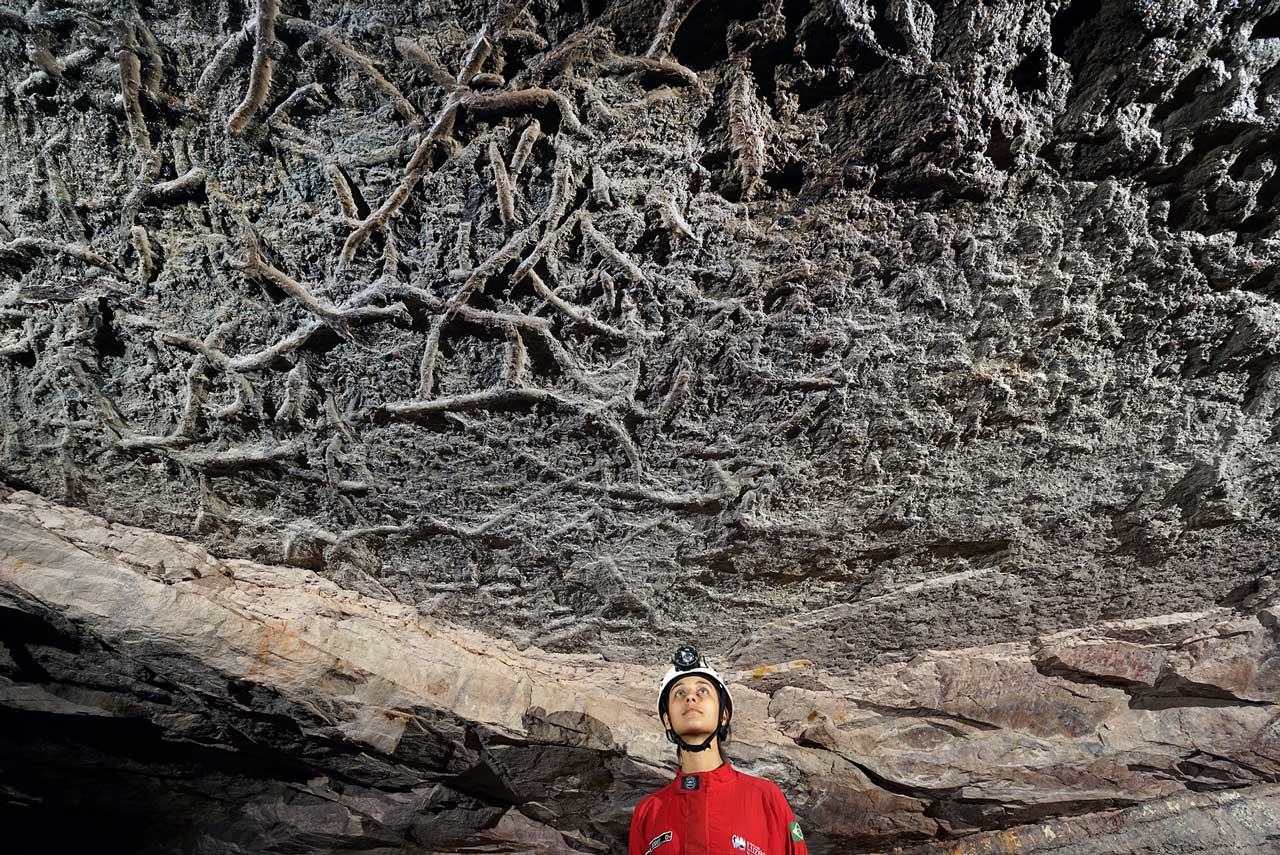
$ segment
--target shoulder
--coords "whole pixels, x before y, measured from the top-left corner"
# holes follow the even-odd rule
[[[738,786],[746,790],[757,794],[769,801],[780,801],[785,803],[786,799],[780,788],[770,780],[736,770],[738,775]]]
[[[642,798],[638,803],[633,813],[633,817],[642,817],[647,815],[658,809],[661,805],[668,797],[673,787],[669,784]]]
[[[769,816],[781,819],[788,819],[792,814],[791,807],[784,793],[778,785],[767,779],[739,772],[739,785],[740,791],[763,809]]]
[[[768,779],[749,774],[735,768],[738,778],[739,786],[763,792],[782,794],[778,786]]]

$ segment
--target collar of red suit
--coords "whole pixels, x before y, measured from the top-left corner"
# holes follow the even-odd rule
[[[697,792],[723,784],[733,778],[737,773],[728,762],[723,762],[720,766],[710,771],[695,773],[686,773],[678,771],[673,783],[678,793],[686,793]]]

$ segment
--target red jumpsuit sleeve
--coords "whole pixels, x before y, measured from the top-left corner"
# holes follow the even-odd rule
[[[783,852],[787,855],[808,855],[807,845],[804,839],[803,831],[795,815],[781,790],[775,788],[775,812],[782,819],[784,826],[782,830],[783,836],[785,842]]]
[[[644,819],[649,811],[651,799],[647,798],[641,801],[633,811],[630,826],[629,836],[628,855],[645,855],[646,847],[644,841]]]

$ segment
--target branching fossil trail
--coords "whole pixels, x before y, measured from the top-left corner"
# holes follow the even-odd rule
[[[278,0],[257,0],[255,19],[255,41],[248,85],[243,99],[229,117],[226,123],[227,131],[237,135],[243,132],[254,115],[263,105],[271,84],[273,60],[270,55],[275,43],[275,27],[278,10]]]
[[[343,328],[348,323],[365,320],[395,318],[408,321],[408,311],[401,303],[390,306],[366,306],[354,308],[341,308],[326,299],[316,296],[310,288],[295,280],[269,263],[251,245],[249,257],[241,267],[247,275],[269,282],[279,288],[291,297],[300,305],[317,317],[329,323],[336,328]]]
[[[115,264],[87,246],[75,243],[61,244],[42,238],[23,236],[4,244],[0,244],[0,262],[7,256],[17,258],[29,257],[37,252],[63,255],[80,261],[88,265],[102,269],[122,279],[123,275]]]
[[[651,283],[645,273],[606,236],[597,229],[589,217],[584,215],[581,225],[584,235],[589,238],[603,256],[611,261],[637,285],[648,287]]]
[[[667,57],[660,58],[652,56],[640,57],[613,54],[600,65],[602,69],[611,73],[625,74],[638,72],[652,75],[661,79],[703,90],[702,84],[696,73],[687,67]]]
[[[528,271],[527,275],[536,293],[563,314],[575,322],[582,324],[600,333],[624,341],[630,341],[631,337],[627,333],[596,318],[587,310],[572,304],[556,295],[542,280],[535,272]]]
[[[669,56],[677,32],[688,16],[697,5],[700,0],[666,0],[657,28],[655,35],[646,54],[648,58],[664,59]]]
[[[461,104],[471,111],[481,115],[501,115],[506,116],[527,114],[545,107],[549,104],[555,104],[560,114],[562,123],[570,132],[583,133],[583,127],[572,105],[565,96],[551,89],[539,87],[530,87],[513,91],[494,93],[475,93],[464,96],[461,100]]]
[[[603,157],[602,113],[627,122],[631,114],[604,101],[637,89],[702,98],[699,76],[670,56],[621,56],[607,27],[585,26],[580,38],[563,36],[520,3],[506,3],[467,41],[423,31],[365,41],[340,23],[289,17],[278,0],[234,5],[193,68],[171,64],[178,47],[171,30],[135,20],[119,34],[117,125],[125,129],[115,195],[89,209],[70,171],[63,192],[54,173],[63,156],[46,160],[31,211],[49,215],[61,234],[0,240],[0,261],[23,270],[38,253],[73,257],[118,275],[116,264],[87,247],[104,210],[125,200],[121,232],[110,235],[132,289],[82,297],[97,326],[76,333],[84,366],[96,358],[119,369],[94,347],[159,352],[156,398],[169,401],[164,413],[104,399],[89,418],[66,411],[75,431],[103,430],[108,454],[125,467],[172,466],[198,485],[203,520],[278,534],[297,522],[296,547],[368,562],[370,539],[453,537],[494,545],[541,534],[529,503],[563,491],[572,504],[606,508],[605,514],[714,513],[728,501],[710,477],[677,475],[652,447],[656,419],[673,419],[694,387],[687,364],[649,356],[667,294],[682,295],[678,275],[669,284],[643,247],[654,237],[688,258],[695,231],[682,213],[698,188],[661,196],[647,188],[649,166],[672,172],[691,157],[636,138],[615,163]],[[520,495],[455,512],[393,501],[401,482],[384,471],[378,445],[386,436],[411,437],[465,415],[505,433],[535,424],[589,450],[579,465],[543,462]],[[264,519],[217,503],[218,484],[268,475],[318,491],[347,517],[335,523],[283,508]],[[8,326],[0,356],[21,362],[50,359],[43,328],[26,320],[21,335]],[[227,301],[190,313],[168,309],[188,288],[213,275]],[[378,384],[353,393],[334,379],[367,357],[388,367]],[[70,61],[49,55],[45,93],[80,84],[88,75],[65,74]],[[240,169],[221,154],[227,147],[246,160],[265,154],[266,169]],[[371,134],[351,133],[352,117],[372,114]],[[429,86],[430,110],[401,76]],[[386,44],[394,37],[393,65],[366,44]],[[699,206],[689,217],[701,228],[717,228]],[[187,259],[203,242],[209,269]],[[188,85],[182,106],[163,90]],[[645,289],[643,323],[632,285]],[[105,395],[114,387],[86,368]],[[307,216],[280,218],[286,204]]]
[[[344,244],[341,257],[344,264],[352,261],[359,246],[374,230],[382,228],[406,201],[426,171],[431,150],[438,144],[451,139],[456,113],[463,98],[462,92],[470,81],[481,69],[491,50],[491,44],[488,37],[489,29],[486,25],[476,37],[451,90],[435,120],[421,138],[404,171],[401,181],[384,202],[349,235]]]
[[[144,159],[151,153],[151,144],[145,118],[138,98],[141,85],[139,51],[132,20],[118,20],[116,27],[120,40],[118,55],[119,76],[121,83],[121,90],[130,137],[138,153],[139,160]]]
[[[532,119],[522,132],[511,158],[510,165],[511,180],[517,179],[520,175],[532,152],[534,146],[541,136],[541,127],[538,119]]]
[[[197,107],[207,110],[208,104],[219,81],[235,61],[237,53],[255,32],[257,24],[255,19],[227,37],[203,70],[192,93],[192,100]]]
[[[500,215],[504,226],[509,227],[518,224],[518,216],[515,206],[515,191],[511,178],[508,173],[496,140],[490,140],[488,147],[489,162],[499,206]]]
[[[280,22],[282,27],[299,33],[322,44],[338,56],[350,62],[363,73],[374,85],[390,99],[397,113],[409,123],[420,119],[418,112],[399,90],[377,67],[370,59],[353,48],[330,29],[322,28],[311,22],[294,17],[284,16]]]
[[[394,418],[411,419],[456,412],[498,409],[515,405],[547,403],[580,414],[586,421],[600,424],[618,443],[638,477],[643,474],[643,465],[638,451],[629,435],[615,420],[601,413],[592,402],[576,399],[548,389],[525,386],[514,388],[493,388],[431,400],[394,401],[380,405],[379,409]]]

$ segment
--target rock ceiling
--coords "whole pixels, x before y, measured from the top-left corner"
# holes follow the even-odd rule
[[[832,682],[904,666],[926,651],[990,648],[1027,644],[1074,628],[1226,609],[1257,615],[1280,563],[1280,174],[1280,3],[1188,0],[622,0],[463,2],[76,2],[0,7],[0,481],[49,507],[171,537],[225,561],[249,561],[486,638],[516,656],[597,655],[620,667],[655,666],[678,640],[694,639],[733,670],[805,660]],[[953,818],[939,807],[904,840],[1009,825],[1055,813],[1013,809],[1005,792],[1002,819]],[[902,782],[891,796],[933,805],[938,793]],[[598,842],[616,831],[616,817],[574,832]],[[809,677],[791,675],[770,692],[815,690]],[[39,674],[11,652],[8,676]],[[560,828],[534,809],[523,821]]]

